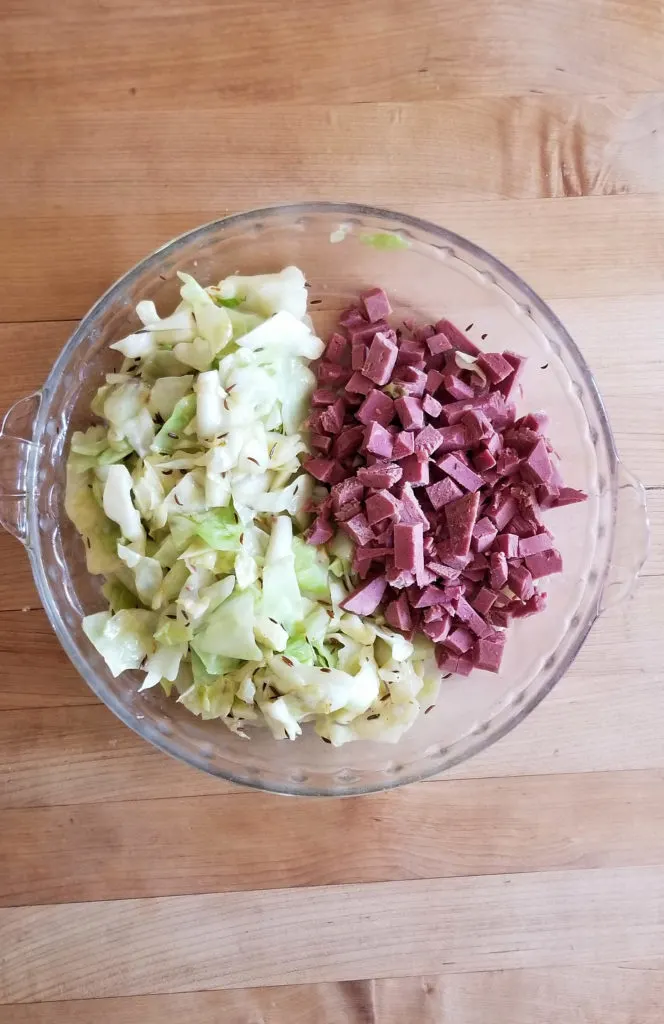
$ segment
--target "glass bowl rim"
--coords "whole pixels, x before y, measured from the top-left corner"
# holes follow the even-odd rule
[[[496,257],[460,234],[419,217],[371,205],[320,200],[273,205],[244,211],[213,220],[176,236],[140,260],[109,287],[82,318],[56,359],[42,389],[40,405],[34,426],[33,438],[38,441],[46,425],[51,395],[62,376],[73,353],[85,339],[95,322],[144,271],[160,263],[168,254],[217,232],[247,225],[258,219],[277,219],[285,215],[294,218],[315,214],[339,214],[340,218],[356,216],[384,222],[391,232],[402,227],[413,228],[486,264],[521,294],[530,306],[549,322],[577,367],[598,419],[608,457],[613,506],[610,528],[614,532],[618,458],[615,443],[604,404],[593,376],[579,348],[556,314],[523,279]],[[28,515],[28,551],[39,596],[61,644],[78,672],[92,691],[122,722],[143,739],[177,760],[213,776],[252,789],[292,796],[352,796],[384,791],[430,778],[474,756],[508,734],[531,713],[566,672],[581,648],[597,616],[592,607],[587,612],[575,642],[550,677],[522,702],[517,712],[494,729],[470,738],[458,755],[446,761],[444,769],[434,763],[423,769],[404,772],[402,776],[371,784],[334,784],[319,786],[238,777],[231,768],[227,770],[208,764],[205,759],[181,752],[178,741],[152,731],[148,734],[141,721],[131,716],[122,702],[103,693],[50,597],[50,587],[42,561],[30,540],[39,534],[37,502],[31,501]],[[37,446],[28,473],[30,494],[36,494]],[[599,595],[602,591],[611,566],[609,559],[595,585]]]

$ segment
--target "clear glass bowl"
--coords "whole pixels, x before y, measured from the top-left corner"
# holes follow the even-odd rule
[[[255,211],[222,219],[179,237],[142,261],[104,295],[82,321],[59,356],[42,391],[17,403],[5,418],[0,437],[0,521],[26,545],[42,602],[64,649],[92,690],[123,722],[164,751],[211,774],[262,789],[291,794],[336,795],[377,791],[431,776],[470,757],[508,732],[537,705],[570,665],[601,609],[628,592],[643,562],[648,542],[643,488],[622,468],[596,384],[579,350],[551,310],[519,278],[490,255],[455,234],[415,218],[363,206],[311,203]],[[321,333],[362,288],[379,283],[388,290],[397,313],[434,320],[446,315],[488,349],[510,348],[530,357],[524,381],[523,409],[545,409],[551,417],[550,437],[561,458],[566,483],[589,492],[589,502],[550,512],[549,519],[564,557],[565,573],[546,581],[550,604],[543,614],[516,623],[511,628],[501,675],[475,672],[470,678],[445,681],[436,709],[418,722],[397,745],[357,743],[335,750],[311,733],[290,744],[257,730],[249,742],[233,735],[220,723],[201,721],[154,689],[138,695],[138,678],[130,672],[115,680],[81,631],[81,617],[102,607],[99,580],[87,574],[80,540],[65,514],[63,500],[67,441],[71,430],[87,424],[90,397],[114,360],[107,345],[136,327],[134,308],[139,299],[153,299],[163,314],[177,303],[176,270],[187,270],[207,284],[233,272],[256,273],[277,270],[289,263],[302,267],[310,284],[311,312]],[[372,236],[388,231],[383,248]]]

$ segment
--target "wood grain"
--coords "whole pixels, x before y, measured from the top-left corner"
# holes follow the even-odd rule
[[[507,738],[450,772],[447,777],[478,778],[628,770],[664,769],[664,684],[659,647],[652,643],[652,610],[662,606],[662,577],[644,578],[631,602],[604,615],[593,629],[573,666],[540,707]],[[135,800],[212,795],[228,791],[229,785],[183,766],[149,747],[100,706],[76,706],[68,696],[69,706],[5,710],[0,716],[0,807],[54,806],[127,800],[128,791]],[[24,659],[30,658],[30,633],[23,637]],[[82,700],[87,692],[80,683]],[[57,653],[55,636],[51,647]]]
[[[359,201],[412,212],[463,233],[504,260],[550,301],[577,341],[599,383],[624,463],[647,484],[653,535],[651,554],[634,599],[598,620],[575,664],[540,707],[507,738],[442,778],[406,790],[346,801],[285,800],[241,789],[187,768],[153,749],[118,722],[77,677],[47,625],[19,542],[0,536],[0,987],[0,1024],[310,1024],[554,1024],[662,1024],[664,948],[664,681],[660,618],[664,600],[664,431],[662,427],[664,283],[664,5],[658,0],[469,0],[461,5],[445,0],[290,0],[161,0],[6,0],[0,6],[0,353],[0,411],[40,385],[74,325],[109,284],[152,249],[199,223],[251,206],[316,198]]]
[[[314,809],[318,828],[311,830],[312,804],[306,799],[287,801],[256,794],[143,801],[132,799],[117,803],[4,811],[0,836],[0,906],[63,903],[183,894],[494,874],[654,865],[664,860],[664,771],[516,778],[493,781],[449,781],[371,797],[318,802]],[[265,835],[280,835],[279,845],[269,850],[256,841],[255,821]],[[343,856],[330,836],[343,836]],[[547,814],[535,819],[532,808],[547,807]]]
[[[26,215],[38,216],[56,205],[61,213],[105,214],[109,209],[108,184],[113,183],[114,200],[122,210],[139,212],[147,198],[153,212],[179,212],[184,192],[193,206],[223,197],[224,205],[242,204],[248,188],[262,193],[262,202],[277,202],[292,191],[294,175],[306,180],[310,198],[328,198],[340,189],[339,167],[353,174],[357,200],[381,195],[385,203],[398,201],[396,190],[407,182],[410,202],[427,202],[432,195],[461,200],[598,196],[625,193],[662,193],[664,181],[664,92],[626,96],[562,97],[533,95],[497,98],[458,98],[417,103],[273,105],[234,104],[226,109],[215,132],[206,134],[210,110],[173,112],[166,120],[147,118],[140,110],[87,111],[79,105],[73,111],[61,111],[44,124],[42,111],[19,111],[5,119],[11,142],[5,157],[5,179],[0,209],[11,215],[18,203]],[[242,151],[242,177],[228,154]],[[330,134],[339,138],[331,159]],[[271,159],[274,167],[267,178],[264,170]],[[191,151],[198,152],[193,174]],[[454,147],[443,143],[453,136]]]
[[[487,1024],[487,1020],[517,1024],[551,1024],[552,1006],[559,1020],[589,1024],[606,1024],[606,1006],[610,1006],[611,1024],[660,1024],[664,985],[660,970],[630,963],[568,968],[506,970],[412,978],[386,979],[176,994],[165,996],[144,996],[0,1006],[1,1024],[138,1024],[180,1024],[183,1019],[193,1019],[198,1024],[306,1024],[365,1024],[369,1021],[379,1024],[435,1024],[449,1020],[472,1024]]]
[[[405,167],[395,167],[392,187],[378,192],[369,181],[364,189],[357,187],[362,165],[350,165],[327,199],[369,201],[422,216],[462,234],[497,255],[546,298],[603,298],[608,295],[627,297],[661,294],[664,277],[661,255],[664,250],[664,199],[659,196],[608,196],[571,199],[486,201],[482,203],[431,198],[413,200],[401,187]],[[113,183],[106,213],[58,212],[60,200],[52,199],[44,213],[25,217],[10,213],[0,221],[0,270],[6,285],[0,298],[0,321],[26,321],[80,318],[106,288],[149,252],[190,228],[243,207],[260,206],[276,199],[268,184],[252,190],[245,202],[231,205],[222,189],[197,202],[177,183],[158,191],[148,185],[140,201],[142,213],[128,212],[121,196],[116,203],[117,183]],[[306,173],[295,172],[281,200],[295,200],[311,194]],[[169,213],[154,213],[160,193],[175,196],[178,209]],[[80,198],[86,191],[78,182],[72,191]]]
[[[308,982],[529,967],[572,966],[658,956],[664,941],[664,868],[658,866],[491,876],[250,892],[0,909],[0,947],[3,951],[0,1002],[130,995]],[[211,957],[210,950],[224,951]]]
[[[415,9],[405,0],[369,0],[361,5],[342,0],[332,7],[323,0],[224,2],[222,9],[208,0],[189,7],[177,0],[155,6],[147,0],[90,6],[83,0],[66,0],[54,15],[45,0],[34,0],[28,5],[14,0],[3,6],[3,46],[6,58],[0,90],[10,92],[20,107],[32,107],[37,96],[47,110],[80,103],[100,109],[132,106],[158,111],[178,105],[222,107],[235,100],[300,103],[349,101],[420,100],[440,95],[476,94],[505,95],[541,90],[556,93],[653,91],[664,88],[661,58],[664,36],[660,4],[655,0],[633,3],[617,0],[586,6],[571,0],[532,0],[527,19],[518,0],[468,0],[462,10],[441,0],[419,0]]]

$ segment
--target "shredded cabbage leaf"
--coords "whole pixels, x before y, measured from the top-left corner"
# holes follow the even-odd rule
[[[296,739],[307,723],[331,745],[365,739],[396,742],[425,705],[435,702],[439,680],[431,643],[420,637],[415,645],[377,619],[362,619],[343,611],[340,605],[352,584],[352,544],[340,533],[327,547],[313,548],[303,539],[315,484],[301,467],[308,450],[305,429],[315,378],[309,364],[324,352],[307,314],[305,274],[296,267],[252,277],[234,274],[207,288],[183,272],[178,309],[162,318],[151,300],[140,301],[133,332],[111,346],[123,363],[103,381],[91,403],[91,426],[71,434],[65,508],[84,541],[88,570],[105,578],[102,589],[107,608],[83,619],[84,632],[115,676],[127,671],[143,673],[141,691],[159,686],[195,715],[218,720],[241,738],[261,726],[278,739]]]

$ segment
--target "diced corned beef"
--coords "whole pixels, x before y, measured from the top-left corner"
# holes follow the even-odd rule
[[[320,418],[320,425],[325,432],[335,435],[339,433],[344,423],[346,407],[343,398],[340,398],[331,405],[324,409]]]
[[[499,591],[506,585],[508,577],[508,569],[506,556],[504,552],[493,552],[490,556],[490,569],[489,574],[491,590]]]
[[[541,435],[537,432],[527,427],[523,427],[517,428],[515,427],[505,431],[504,440],[506,446],[514,449],[524,459],[538,443],[541,439]]]
[[[461,331],[452,323],[448,320],[442,319],[435,324],[435,330],[446,335],[454,348],[473,356],[479,355],[480,349]]]
[[[425,555],[432,557],[435,555],[436,547],[436,542],[434,537],[432,533],[427,533],[424,538],[424,549]]]
[[[419,342],[424,342],[435,333],[432,325],[426,324],[418,324],[413,326],[412,331],[414,339]]]
[[[369,545],[374,539],[374,535],[364,514],[360,513],[349,520],[340,524],[340,526],[357,545],[364,546]]]
[[[438,467],[450,476],[459,484],[467,490],[473,492],[478,491],[484,482],[482,477],[477,474],[467,466],[454,454],[450,453],[443,458],[437,463]]]
[[[366,513],[369,524],[373,526],[375,524],[391,517],[396,517],[399,511],[399,502],[388,490],[381,490],[367,498],[366,503]]]
[[[489,450],[484,449],[476,453],[472,458],[472,463],[475,469],[482,475],[489,471],[496,466],[496,460]]]
[[[385,321],[376,321],[378,322],[368,324],[364,322],[352,325],[347,328],[351,342],[362,341],[368,343],[371,341],[377,332],[384,332],[389,330],[389,324]]]
[[[388,297],[384,290],[379,287],[374,287],[361,293],[360,298],[366,315],[369,321],[373,323],[381,320],[385,320],[392,312]]]
[[[544,411],[539,411],[526,414],[516,421],[515,427],[526,427],[535,431],[540,434],[547,429],[549,422],[549,417]]]
[[[503,634],[499,633],[493,633],[481,639],[477,640],[472,651],[472,657],[475,667],[479,669],[495,673],[499,672],[505,648],[505,638]]]
[[[449,615],[445,614],[439,619],[424,623],[423,630],[434,643],[440,643],[445,640],[449,633],[451,625],[451,619]]]
[[[376,528],[376,543],[382,546],[389,548],[393,548],[393,523],[383,521],[382,525]]]
[[[526,567],[518,565],[511,565],[508,570],[508,585],[513,592],[523,601],[528,600],[534,592],[534,588],[533,577]]]
[[[467,439],[467,443],[469,447],[476,447],[480,442],[488,440],[495,432],[490,420],[481,409],[472,409],[465,412],[460,421],[466,429]]]
[[[492,631],[484,619],[480,616],[463,596],[457,599],[456,613],[457,617],[478,637],[483,637]]]
[[[521,463],[520,457],[514,449],[508,448],[504,448],[497,457],[496,472],[501,476],[509,476],[516,472]]]
[[[423,398],[423,413],[433,419],[439,418],[442,408],[442,404],[430,394],[425,394]]]
[[[387,339],[382,333],[378,332],[372,340],[362,371],[365,376],[382,386],[389,382],[396,362],[397,346]]]
[[[335,518],[339,523],[351,520],[362,512],[362,505],[360,501],[354,500],[350,500],[339,507],[335,514]]]
[[[394,529],[394,563],[397,568],[417,573],[418,569],[423,568],[423,529],[422,524],[408,524],[398,523]]]
[[[342,335],[336,332],[331,335],[325,350],[325,359],[330,362],[342,365],[348,365],[350,354],[350,348],[348,340]]]
[[[525,603],[518,605],[516,602],[510,606],[511,612],[514,618],[523,618],[540,612],[545,609],[547,602],[547,593],[536,591]]]
[[[437,548],[437,560],[455,570],[460,571],[465,569],[471,559],[470,554],[460,555],[453,552],[451,548],[451,541],[447,540],[440,543]]]
[[[414,433],[406,431],[400,431],[395,437],[392,455],[393,460],[400,460],[414,453]]]
[[[311,447],[324,453],[328,453],[330,451],[332,444],[332,438],[326,435],[317,433],[312,433],[310,436],[310,441]]]
[[[502,395],[495,391],[486,396],[454,402],[444,406],[442,414],[450,425],[460,421],[465,413],[472,409],[480,409],[495,427],[500,428],[511,422],[511,414]]]
[[[401,479],[402,473],[401,467],[392,462],[377,462],[371,466],[359,467],[357,471],[357,477],[365,486],[380,490],[390,488]]]
[[[493,550],[502,552],[508,558],[515,558],[519,556],[519,536],[515,534],[502,533],[497,537],[493,545]]]
[[[562,572],[563,568],[563,562],[562,557],[559,551],[555,549],[548,550],[536,553],[525,558],[525,564],[534,579],[538,579],[550,575]]]
[[[465,556],[469,553],[472,535],[476,520],[479,506],[479,495],[475,491],[445,505],[444,510],[449,533],[449,543],[451,553],[461,556]],[[441,557],[441,562],[446,560]]]
[[[513,373],[509,375],[502,381],[498,385],[498,389],[504,396],[507,401],[512,397],[518,386],[524,371],[527,360],[528,359],[510,351],[506,351],[502,354],[505,359],[513,368]]]
[[[498,353],[489,352],[491,353],[481,353],[478,357],[477,364],[484,372],[489,381],[493,384],[497,384],[514,372],[514,366]]]
[[[454,654],[461,655],[467,652],[475,644],[475,637],[469,630],[463,627],[458,627],[448,635],[445,641],[445,647],[452,651]]]
[[[316,479],[325,483],[333,483],[340,479],[343,474],[338,463],[333,459],[327,459],[314,457],[305,460],[304,467],[307,472]]]
[[[446,453],[456,451],[466,447],[467,439],[466,430],[463,424],[449,426],[442,426],[437,428],[441,440],[440,451]]]
[[[381,569],[387,557],[392,555],[392,548],[378,547],[373,545],[363,546],[356,545],[353,554],[353,560],[352,564],[353,570],[359,574],[362,579],[366,578],[373,562],[377,561],[381,563]]]
[[[424,416],[421,401],[415,397],[408,396],[399,398],[394,402],[394,406],[404,429],[409,430],[421,429],[424,424]]]
[[[554,546],[552,536],[546,532],[544,532],[531,537],[520,538],[518,542],[518,553],[519,557],[524,558],[540,552],[551,550]]]
[[[570,487],[561,487],[557,498],[554,502],[553,507],[561,507],[587,500],[588,495],[584,492]]]
[[[384,426],[387,426],[393,418],[395,409],[395,404],[389,396],[378,390],[374,390],[369,393],[356,414],[359,421],[367,425],[374,420]]]
[[[363,445],[363,449],[382,458],[387,459],[392,458],[393,446],[393,442],[392,435],[380,424],[374,421],[367,426],[364,437]]]
[[[498,595],[493,591],[486,587],[482,587],[472,602],[474,608],[481,616],[485,617],[495,603]]]
[[[425,462],[441,445],[442,441],[441,434],[438,429],[429,424],[417,433],[414,444],[415,452],[418,458]]]
[[[377,576],[372,579],[368,580],[355,589],[350,595],[341,602],[341,606],[345,611],[364,616],[373,614],[379,606],[387,587],[387,580],[382,576]]]
[[[375,384],[358,371],[354,371],[346,385],[346,391],[349,392],[367,395],[375,391]]]
[[[394,381],[403,386],[404,394],[417,397],[423,396],[425,389],[427,378],[427,374],[420,369],[414,366],[404,366],[397,371],[394,376]]]
[[[431,503],[436,511],[440,510],[445,505],[462,497],[462,491],[451,479],[446,478],[427,487],[427,494]]]
[[[395,629],[407,632],[412,629],[412,618],[409,604],[405,593],[401,593],[397,599],[390,602],[385,609],[385,616],[387,623]]]
[[[408,482],[415,486],[421,486],[429,483],[429,466],[428,461],[421,461],[418,456],[415,454],[404,459],[401,463],[403,470],[403,480]]]
[[[441,578],[445,580],[454,580],[458,578],[460,574],[460,570],[451,568],[451,567],[436,561],[431,561],[427,563],[427,568],[435,574],[437,578]]]
[[[449,674],[455,673],[460,659],[449,651],[440,643],[435,649],[436,662],[440,671]]]
[[[371,288],[361,296],[368,321],[361,309],[351,308],[340,317],[351,343],[340,332],[331,335],[317,370],[319,382],[308,421],[311,448],[322,453],[306,460],[305,468],[333,490],[328,499],[312,508],[317,517],[307,536],[310,543],[326,544],[335,532],[331,517],[355,541],[353,569],[365,582],[342,605],[349,611],[371,615],[385,599],[387,622],[408,635],[422,629],[436,645],[436,659],[443,670],[467,676],[473,667],[498,672],[506,637],[494,629],[507,627],[511,618],[533,614],[544,606],[546,595],[538,593],[533,580],[562,569],[562,559],[539,516],[540,510],[585,500],[585,493],[565,487],[545,436],[546,414],[528,413],[517,420],[514,402],[525,359],[514,353],[479,353],[478,366],[487,379],[481,382],[456,364],[456,349],[477,356],[475,344],[446,319],[434,327],[403,321],[415,337],[405,337],[388,326],[389,300],[381,288]],[[434,469],[445,476],[427,486],[433,454],[438,453]],[[425,485],[424,510],[414,495],[413,486]],[[388,583],[399,596],[386,597]],[[502,592],[507,583],[516,598]],[[392,422],[397,414],[403,430]]]
[[[361,501],[364,496],[364,487],[360,481],[355,477],[349,477],[331,487],[330,495],[332,506],[335,511],[348,502],[352,500],[356,500]]]
[[[353,371],[361,371],[367,356],[368,348],[362,341],[357,341],[352,343],[351,350],[351,366]]]
[[[469,676],[475,667],[472,657],[472,652],[468,652],[468,653],[457,658],[455,674],[466,677]]]
[[[318,367],[317,374],[318,382],[323,385],[328,385],[336,387],[340,387],[346,384],[349,380],[351,376],[351,372],[350,368],[338,365],[337,363],[325,362],[321,362]]]
[[[344,428],[334,442],[334,453],[337,458],[341,459],[345,459],[358,451],[364,436],[364,427],[359,426]]]
[[[512,615],[511,611],[507,609],[494,606],[487,615],[487,621],[493,626],[501,628],[506,628],[509,626]],[[526,607],[524,604],[522,607]]]
[[[493,512],[493,507],[486,510],[489,517],[493,519],[499,531],[503,531],[513,517],[517,510],[518,506],[516,500],[508,493],[504,492],[499,498]]]
[[[418,365],[424,360],[425,350],[424,346],[416,342],[412,339],[404,339],[399,346],[399,352],[397,358],[397,366],[414,365]]]
[[[443,384],[444,374],[436,369],[431,369],[428,373],[425,387],[425,391],[434,396]]]
[[[414,582],[414,574],[408,570],[399,569],[394,566],[388,566],[386,573],[387,580],[392,587],[399,590],[412,586]]]
[[[336,391],[331,389],[321,388],[314,390],[311,401],[313,407],[324,407],[332,404],[337,400],[338,396]]]
[[[425,587],[436,582],[436,575],[424,565],[416,572],[416,582],[419,587]]]
[[[314,545],[321,545],[326,543],[331,540],[335,532],[334,528],[328,519],[322,516],[318,516],[314,521],[307,535],[307,543]]]
[[[425,340],[432,356],[436,356],[452,349],[452,344],[448,337],[443,333],[436,333]]]
[[[448,373],[444,375],[443,384],[444,388],[452,398],[460,401],[466,399],[474,397],[474,391],[472,387],[461,380],[461,378],[453,374]]]
[[[430,524],[429,520],[423,511],[414,494],[411,483],[405,482],[401,488],[399,512],[399,522],[407,524],[421,524],[426,531],[430,528]]]
[[[551,476],[552,470],[552,464],[544,440],[540,439],[520,467],[521,475],[523,479],[536,484],[548,482]]]
[[[472,545],[476,551],[480,553],[485,551],[490,548],[497,534],[497,530],[494,524],[486,516],[478,520],[473,530],[473,534]]]
[[[443,604],[442,603],[445,599],[445,592],[435,585],[427,585],[414,603],[413,607],[421,609]]]
[[[499,454],[503,447],[503,439],[499,432],[495,432],[485,443],[487,451],[495,458]]]
[[[366,323],[363,312],[360,308],[353,306],[343,311],[339,317],[339,322],[343,327],[348,327],[358,323]]]

